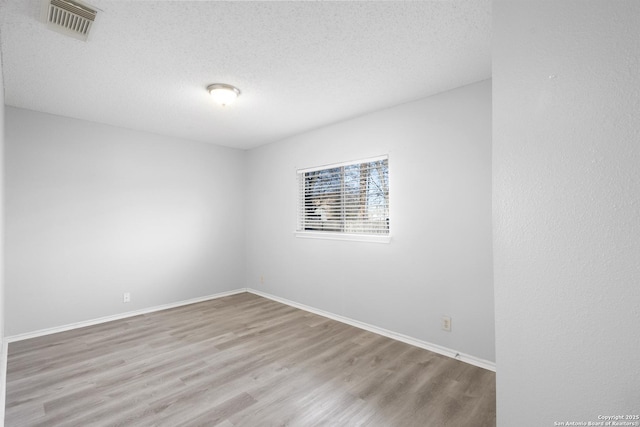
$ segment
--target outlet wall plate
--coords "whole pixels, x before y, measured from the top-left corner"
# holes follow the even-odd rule
[[[441,323],[441,327],[443,331],[451,332],[451,317],[447,316],[442,316]]]
[[[131,299],[130,293],[126,292],[127,293],[123,293],[123,303],[128,303],[132,300]]]

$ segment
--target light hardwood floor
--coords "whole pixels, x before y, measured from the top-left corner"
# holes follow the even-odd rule
[[[472,427],[495,426],[495,373],[248,293],[244,293],[205,302],[9,344],[5,426],[247,426],[369,426]]]

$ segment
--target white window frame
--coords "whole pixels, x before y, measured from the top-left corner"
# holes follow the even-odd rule
[[[363,242],[386,243],[390,243],[391,239],[391,224],[388,225],[388,232],[384,234],[356,233],[332,231],[302,230],[300,229],[303,222],[302,215],[303,191],[301,178],[305,173],[323,170],[349,166],[357,164],[368,163],[383,160],[387,160],[387,168],[389,168],[389,155],[378,156],[350,161],[319,166],[301,169],[296,170],[297,189],[296,196],[296,203],[297,211],[296,220],[297,222],[296,227],[295,236],[299,238],[337,240]],[[389,193],[388,207],[390,212],[390,190]]]

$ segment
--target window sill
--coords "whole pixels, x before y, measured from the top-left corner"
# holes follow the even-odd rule
[[[391,235],[368,235],[327,232],[320,232],[298,231],[294,233],[297,238],[319,239],[332,240],[354,241],[361,242],[384,243],[391,243]]]

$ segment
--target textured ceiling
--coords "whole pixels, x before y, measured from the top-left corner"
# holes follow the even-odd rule
[[[87,43],[49,30],[40,20],[41,0],[3,0],[0,4],[0,31],[6,104],[19,107],[140,130],[245,149],[278,140],[317,127],[489,78],[491,74],[491,0],[402,2],[285,2],[87,1],[101,10]],[[231,83],[243,91],[235,104],[225,108],[214,105],[205,89],[208,84],[218,82]]]

